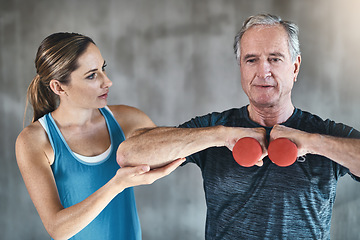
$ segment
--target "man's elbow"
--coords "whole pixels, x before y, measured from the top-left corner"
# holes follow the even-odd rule
[[[117,149],[116,160],[117,162],[120,167],[126,167],[131,166],[131,164],[129,160],[129,156],[128,152],[124,146],[124,144],[120,144],[118,150]]]
[[[119,166],[121,167],[125,167],[126,163],[124,159],[123,155],[119,154],[119,151],[117,154],[116,160]]]
[[[360,178],[360,169],[356,169],[358,170],[350,170],[351,174],[352,174],[358,178]]]

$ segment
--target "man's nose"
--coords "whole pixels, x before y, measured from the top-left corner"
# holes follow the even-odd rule
[[[270,76],[271,76],[270,63],[267,61],[259,61],[259,62],[257,70],[257,76],[260,78],[266,78]]]

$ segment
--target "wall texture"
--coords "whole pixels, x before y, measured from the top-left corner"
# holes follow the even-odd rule
[[[17,167],[14,152],[14,142],[22,127],[26,88],[35,74],[34,61],[36,50],[42,39],[53,32],[62,31],[78,32],[91,36],[97,43],[108,64],[108,75],[114,82],[109,100],[111,104],[128,104],[142,109],[159,125],[177,125],[195,116],[247,104],[247,99],[241,90],[239,70],[232,51],[233,37],[246,17],[261,12],[270,12],[296,22],[300,28],[300,40],[303,60],[299,80],[294,87],[293,98],[297,107],[360,129],[359,93],[360,83],[358,78],[360,47],[360,32],[358,28],[358,13],[360,2],[356,0],[222,0],[104,0],[100,1],[88,0],[0,0],[0,132],[0,239],[49,239],[27,192]],[[203,239],[206,209],[200,171],[194,166],[186,166],[150,186],[135,188],[144,240],[181,239]],[[345,176],[339,183],[332,224],[332,239],[360,239],[360,184]]]

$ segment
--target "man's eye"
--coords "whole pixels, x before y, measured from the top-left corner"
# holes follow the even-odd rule
[[[245,62],[249,63],[253,63],[257,60],[255,59],[249,59]]]
[[[278,62],[282,59],[278,58],[271,58],[270,61],[273,62]]]

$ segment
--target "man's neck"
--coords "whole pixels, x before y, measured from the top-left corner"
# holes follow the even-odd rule
[[[270,127],[271,127],[277,124],[280,124],[286,121],[290,118],[293,113],[294,109],[294,107],[292,103],[291,103],[286,106],[278,107],[279,106],[264,107],[260,106],[260,107],[250,104],[248,107],[248,111],[250,119],[255,122],[263,126]]]

